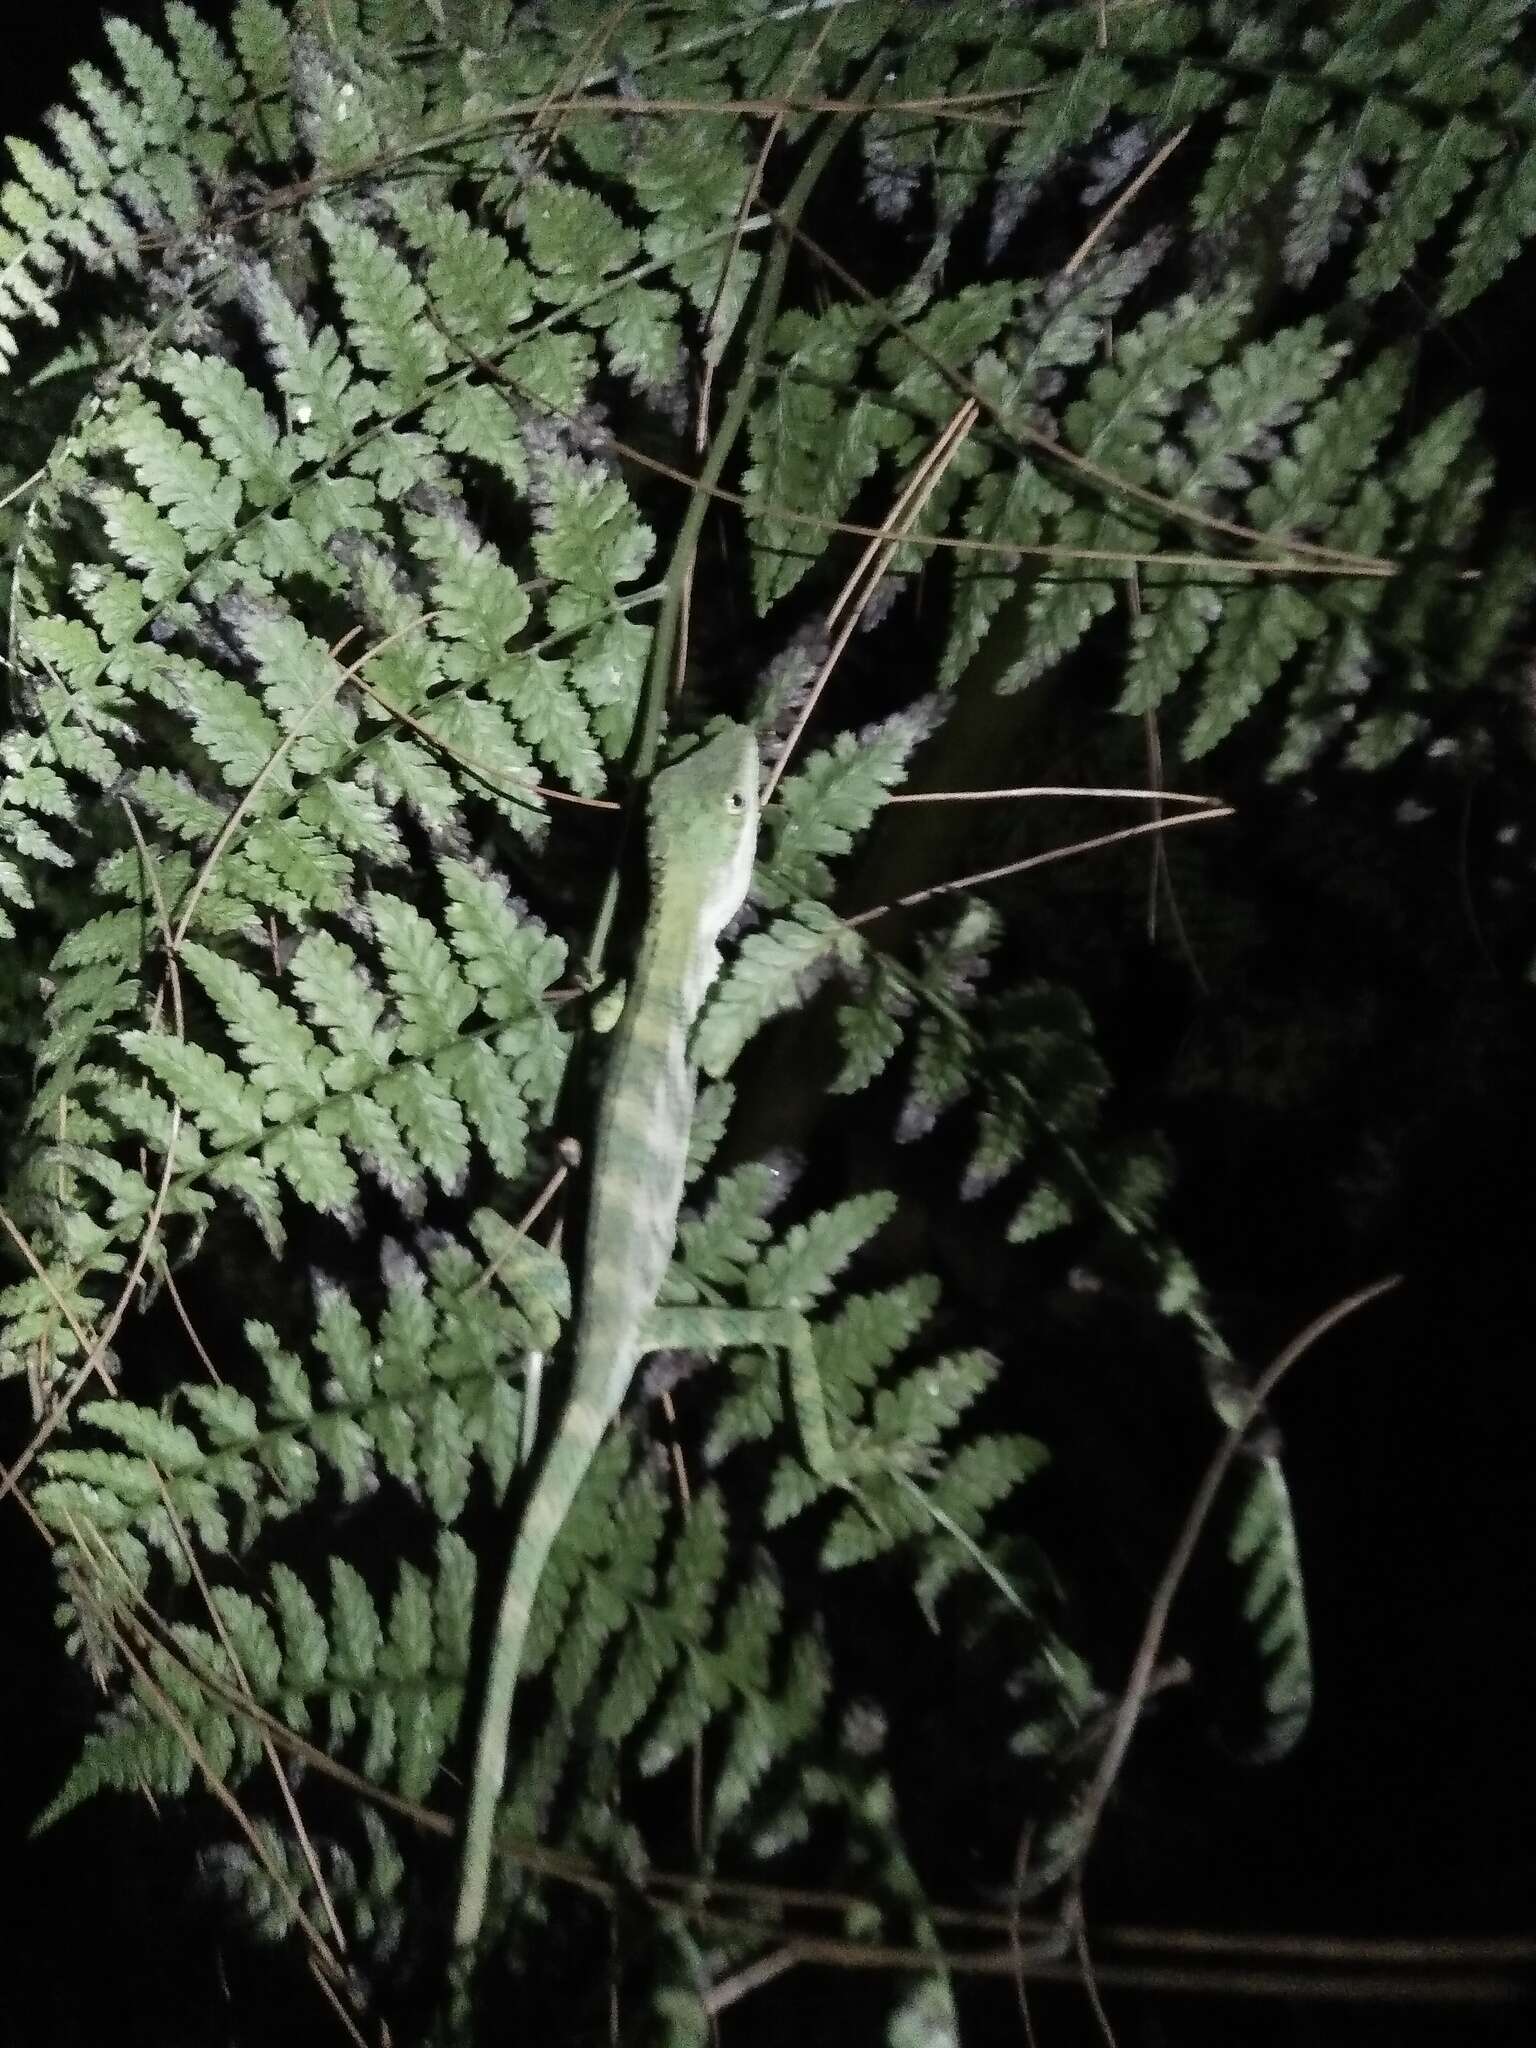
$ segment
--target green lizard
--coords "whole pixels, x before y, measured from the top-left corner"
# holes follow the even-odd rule
[[[739,1344],[781,1349],[787,1354],[791,1393],[807,1457],[820,1476],[835,1480],[841,1468],[830,1441],[808,1324],[797,1310],[656,1309],[656,1298],[673,1252],[695,1091],[687,1040],[719,967],[718,937],[746,900],[756,850],[760,769],[754,734],[732,723],[654,778],[649,794],[647,845],[651,895],[640,948],[611,1048],[596,1121],[583,1276],[568,1397],[525,1504],[496,1619],[477,1740],[454,1926],[455,1951],[463,1964],[480,1936],[487,1903],[496,1810],[504,1776],[513,1703],[530,1615],[549,1552],[603,1437],[615,1419],[641,1356],[654,1349]]]

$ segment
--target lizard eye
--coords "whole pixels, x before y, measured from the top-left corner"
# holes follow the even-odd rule
[[[727,808],[733,813],[740,813],[745,807],[745,800],[741,792],[732,790],[727,797]]]

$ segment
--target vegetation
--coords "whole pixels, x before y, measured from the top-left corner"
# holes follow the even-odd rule
[[[584,0],[238,0],[223,31],[172,0],[159,38],[110,21],[113,76],[84,64],[0,195],[8,694],[0,762],[4,1208],[13,1256],[0,1307],[12,1479],[58,1569],[60,1638],[106,1699],[44,1821],[112,1791],[197,1803],[205,1874],[263,1936],[296,1941],[364,2036],[434,2011],[483,1642],[535,1438],[557,1418],[582,1216],[579,1142],[606,1046],[593,1018],[646,909],[631,805],[667,748],[727,712],[761,733],[771,787],[752,902],[695,1039],[702,1088],[669,1302],[805,1309],[836,1439],[857,1459],[863,1506],[829,1494],[804,1461],[772,1355],[732,1350],[652,1360],[555,1543],[520,1691],[481,2017],[491,2039],[508,2000],[572,2037],[608,2013],[635,2039],[694,2043],[785,1924],[730,1880],[860,1893],[838,1934],[930,1965],[859,1979],[893,2043],[957,2032],[942,1830],[978,1843],[1014,1902],[1070,1899],[1141,1698],[1124,1687],[1139,1630],[1074,1598],[1075,1560],[1041,1549],[1030,1485],[1054,1453],[1034,1363],[1117,1349],[1158,1364],[1176,1433],[1193,1384],[1210,1412],[1193,1457],[1136,1459],[1080,1412],[1063,1484],[1170,1543],[1212,1450],[1231,1450],[1192,1663],[1200,1711],[1255,1757],[1293,1746],[1313,1696],[1304,1577],[1279,1447],[1179,1232],[1163,1102],[1305,1103],[1372,1024],[1357,992],[1314,1013],[1264,991],[1168,1046],[1126,1027],[1137,975],[1184,992],[1265,972],[1263,907],[1230,874],[1231,834],[1249,831],[1370,916],[1413,918],[1404,834],[1478,775],[1513,896],[1532,538],[1500,490],[1472,379],[1419,339],[1496,288],[1536,228],[1532,12],[1521,0],[1232,5],[584,4]],[[940,1660],[964,1702],[918,1761],[913,1663]],[[1007,785],[1120,794],[917,807],[899,799]]]

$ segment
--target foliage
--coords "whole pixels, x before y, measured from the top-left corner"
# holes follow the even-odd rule
[[[110,1695],[46,1821],[105,1790],[239,1795],[250,1822],[204,1869],[261,1932],[318,1941],[335,1902],[381,2004],[418,1981],[446,1851],[403,1825],[454,1817],[490,1566],[501,1562],[528,1445],[558,1411],[579,1209],[562,1210],[573,1119],[603,1050],[585,999],[622,948],[634,869],[623,834],[554,799],[624,799],[654,765],[657,737],[744,697],[783,776],[764,819],[753,902],[698,1028],[692,1190],[664,1300],[803,1310],[859,1499],[830,1499],[796,1447],[776,1362],[747,1350],[654,1361],[559,1535],[538,1599],[504,1815],[498,1941],[570,2011],[592,1987],[535,1935],[572,1875],[646,1900],[644,2022],[659,2040],[702,2039],[701,1988],[759,1952],[750,1929],[704,1937],[656,1869],[842,1870],[926,1958],[938,1949],[887,1721],[903,1714],[903,1650],[878,1671],[857,1654],[860,1600],[889,1605],[891,1637],[1000,1673],[989,1737],[1002,1757],[1037,1758],[1043,1869],[1064,1872],[1107,1698],[1019,1518],[1044,1459],[1015,1370],[1065,1265],[1096,1259],[1195,1359],[1218,1428],[1248,1430],[1247,1380],[1171,1224],[1166,1150],[1133,1128],[1059,934],[1043,967],[1007,894],[927,911],[875,828],[983,705],[995,757],[1024,760],[1031,705],[1058,708],[1095,780],[1121,783],[1148,728],[1302,802],[1326,774],[1415,773],[1501,694],[1531,591],[1528,538],[1499,511],[1473,390],[1414,399],[1422,353],[1375,312],[1400,299],[1456,316],[1517,262],[1536,222],[1527,7],[1235,6],[637,6],[601,17],[579,0],[237,0],[227,37],[172,0],[161,37],[109,23],[115,78],[85,64],[0,193],[9,699],[0,755],[1,1034],[19,1075],[4,1097],[5,1210],[24,1249],[0,1294],[0,1370],[48,1406],[48,1437],[21,1482],[59,1566],[62,1632]],[[1282,1754],[1305,1724],[1312,1685],[1298,1543],[1277,1446],[1260,1435],[1229,1510],[1234,1622],[1258,1669],[1257,1753]],[[944,1178],[1027,1313],[1003,1346],[923,1212],[918,1184]],[[348,1794],[343,1821],[315,1847],[286,1799],[300,1759]],[[890,2022],[898,2042],[954,2021],[939,1961]],[[741,1161],[732,1098],[807,1155],[803,1200],[787,1155]],[[163,1338],[217,1301],[234,1319],[201,1373]],[[702,703],[670,701],[683,652]]]

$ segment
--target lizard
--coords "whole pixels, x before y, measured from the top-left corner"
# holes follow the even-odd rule
[[[720,968],[719,937],[747,900],[757,843],[760,767],[755,735],[744,725],[725,721],[711,737],[651,779],[647,809],[648,910],[597,1103],[581,1287],[567,1397],[526,1497],[495,1620],[478,1727],[453,1929],[455,1967],[465,1968],[482,1932],[488,1897],[497,1805],[504,1779],[514,1699],[529,1622],[547,1558],[603,1438],[618,1414],[642,1355],[662,1348],[754,1345],[786,1352],[791,1395],[806,1456],[820,1477],[841,1481],[842,1469],[829,1437],[809,1324],[798,1309],[657,1308],[657,1297],[674,1250],[696,1086],[689,1035]]]

